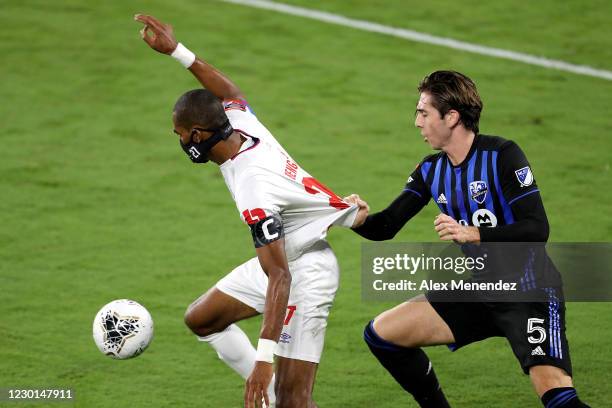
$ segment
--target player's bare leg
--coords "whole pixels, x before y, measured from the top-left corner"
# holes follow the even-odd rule
[[[196,335],[203,337],[222,331],[235,322],[258,315],[257,311],[251,307],[228,295],[222,292],[215,287],[212,288],[192,303],[188,308],[185,314],[185,323],[192,331]]]
[[[420,347],[424,346],[454,343],[454,337],[449,327],[433,308],[424,296],[419,296],[382,313],[366,326],[364,333],[364,338],[370,349],[379,361],[402,387],[411,394],[419,405],[424,408],[446,408],[450,407],[441,389],[431,363],[426,355]]]
[[[318,364],[301,360],[292,359],[281,357],[277,357],[276,362],[276,383],[275,388],[277,408],[316,408],[317,406],[312,399],[312,395]]]
[[[382,313],[374,319],[373,327],[376,332],[381,338],[396,345],[404,347],[418,347],[453,343],[454,339],[453,335],[449,327],[433,308],[424,296],[420,295],[412,299]]]
[[[530,367],[529,374],[536,392],[545,407],[551,406],[562,408],[588,408],[590,407],[579,398],[576,391],[573,386],[573,382],[571,377],[565,370],[558,367],[547,365],[539,365]]]
[[[529,374],[533,385],[538,396],[541,397],[547,391],[554,388],[569,387],[573,387],[572,379],[565,370],[554,366],[546,365],[537,365],[539,366],[534,366],[529,369]]]
[[[185,314],[185,323],[200,340],[210,344],[218,354],[219,358],[245,379],[250,375],[255,363],[255,349],[245,333],[234,323],[244,319],[259,315],[256,310],[218,289],[213,287],[189,306]],[[275,403],[274,386],[274,377],[268,389],[268,394],[271,404]]]

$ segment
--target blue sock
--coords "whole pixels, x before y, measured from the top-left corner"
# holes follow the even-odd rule
[[[451,408],[441,389],[431,363],[424,352],[419,348],[412,348],[400,347],[381,338],[375,331],[373,327],[373,320],[366,327],[364,333],[364,339],[372,352],[379,361],[402,387],[406,391],[412,394],[414,398],[422,408]]]
[[[553,388],[544,393],[541,400],[545,408],[589,408],[589,406],[583,403],[578,397],[576,391],[573,387],[562,387],[560,388]]]

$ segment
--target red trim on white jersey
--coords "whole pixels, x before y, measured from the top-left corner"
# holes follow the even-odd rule
[[[244,112],[251,111],[248,102],[244,99],[227,99],[222,102],[224,107],[225,112],[226,111],[231,110],[238,110]]]

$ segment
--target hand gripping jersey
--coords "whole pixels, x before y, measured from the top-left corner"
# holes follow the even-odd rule
[[[232,158],[220,165],[221,171],[244,222],[251,225],[271,216],[281,221],[285,236],[285,250],[288,261],[296,259],[304,252],[318,242],[325,239],[328,228],[334,225],[351,227],[357,213],[357,207],[346,203],[329,189],[314,178],[294,161],[265,127],[261,124],[245,101],[224,101],[224,107],[233,129],[247,139],[242,145],[240,151]]]

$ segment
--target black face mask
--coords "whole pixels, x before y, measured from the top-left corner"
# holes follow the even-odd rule
[[[223,140],[227,140],[233,132],[233,129],[228,119],[219,128],[213,129],[194,128],[191,134],[191,141],[184,145],[180,139],[179,140],[181,147],[193,163],[205,163],[209,161],[208,156],[211,149],[219,142]],[[193,133],[196,130],[210,132],[215,132],[210,137],[205,140],[198,143],[193,141]]]

